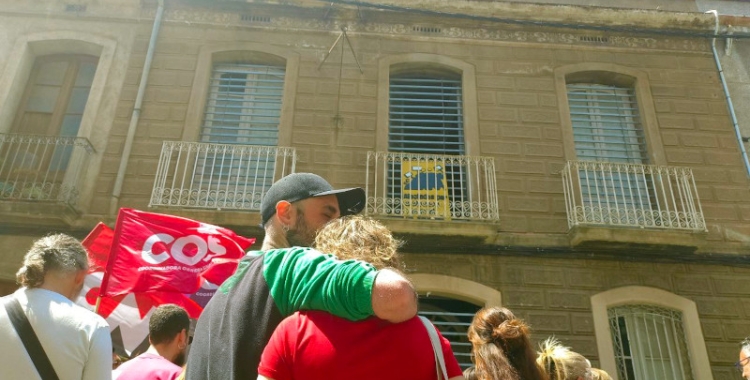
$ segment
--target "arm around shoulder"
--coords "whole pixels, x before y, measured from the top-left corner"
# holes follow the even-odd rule
[[[415,316],[417,312],[417,299],[416,292],[413,286],[405,277],[395,270],[388,269],[384,269],[379,271],[374,283],[372,293],[372,307],[375,315],[380,318],[395,323],[403,322]]]

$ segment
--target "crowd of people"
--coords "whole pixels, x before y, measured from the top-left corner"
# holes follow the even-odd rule
[[[76,239],[63,234],[51,235],[35,241],[16,276],[21,287],[11,295],[2,298],[3,308],[0,312],[0,364],[6,379],[270,379],[277,380],[368,379],[589,380],[612,379],[605,371],[591,367],[590,361],[551,337],[536,347],[531,343],[530,327],[505,307],[485,307],[476,313],[468,330],[473,366],[462,371],[447,339],[425,318],[417,316],[417,294],[403,273],[399,252],[400,243],[382,223],[357,215],[365,205],[365,192],[359,188],[335,190],[321,177],[308,173],[296,173],[280,179],[267,192],[261,204],[261,217],[265,235],[261,250],[249,252],[240,262],[235,273],[223,283],[206,306],[190,337],[190,320],[186,311],[177,305],[160,305],[149,319],[149,350],[120,365],[114,358],[108,324],[101,317],[72,303],[82,288],[88,265],[86,251]],[[737,365],[745,379],[750,379],[750,338],[742,342]]]

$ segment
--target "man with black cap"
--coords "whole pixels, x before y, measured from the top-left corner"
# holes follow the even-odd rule
[[[261,210],[262,226],[266,232],[266,236],[263,242],[262,250],[295,246],[311,247],[318,231],[328,222],[339,217],[359,213],[364,208],[366,199],[365,193],[362,188],[353,188],[334,190],[330,184],[321,177],[311,173],[294,173],[277,181],[266,193],[261,203]]]
[[[261,202],[261,220],[266,233],[261,251],[251,252],[241,261],[235,274],[224,282],[204,310],[197,323],[187,365],[187,380],[206,379],[255,379],[261,354],[275,328],[283,318],[301,309],[323,310],[350,320],[361,320],[373,315],[395,323],[405,321],[417,314],[416,297],[412,285],[398,271],[387,269],[377,270],[369,264],[356,260],[340,260],[307,247],[313,243],[316,232],[329,221],[341,216],[359,213],[365,206],[365,191],[360,188],[335,190],[322,178],[312,173],[295,173],[283,178],[272,185]]]

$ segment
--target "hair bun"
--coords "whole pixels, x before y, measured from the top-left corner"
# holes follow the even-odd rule
[[[523,348],[529,332],[528,326],[520,319],[512,319],[503,322],[493,330],[492,337],[495,341],[499,342],[507,351],[512,351],[518,348]]]

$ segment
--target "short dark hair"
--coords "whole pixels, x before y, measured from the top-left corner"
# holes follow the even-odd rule
[[[171,304],[165,304],[156,308],[149,321],[149,337],[151,344],[169,343],[184,329],[189,330],[190,324],[190,320],[186,310],[177,305]]]

